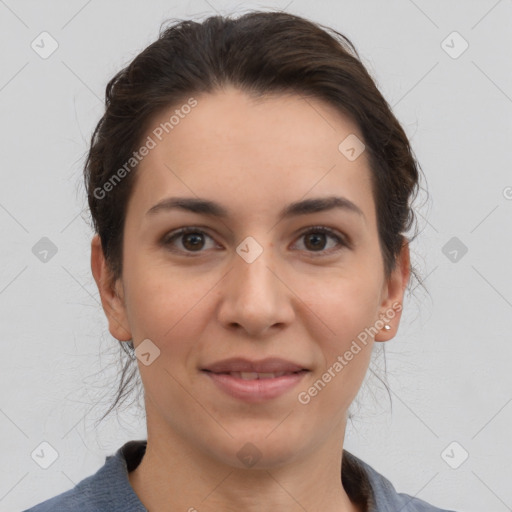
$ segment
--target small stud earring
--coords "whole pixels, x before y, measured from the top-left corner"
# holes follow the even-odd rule
[[[386,330],[390,330],[392,328],[387,324],[385,325],[384,326],[385,331]]]

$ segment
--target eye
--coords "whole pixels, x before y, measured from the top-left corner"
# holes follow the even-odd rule
[[[216,248],[215,240],[200,228],[191,226],[182,228],[176,231],[166,234],[161,241],[161,245],[174,252],[182,253],[187,256],[194,256],[193,252],[199,254],[205,249],[209,249],[207,241],[210,240],[210,248]],[[331,229],[321,226],[314,226],[301,233],[299,239],[304,239],[305,250],[313,257],[324,256],[340,250],[343,248],[351,248],[351,243],[344,236]],[[331,238],[331,248],[325,248]]]
[[[315,226],[302,233],[299,238],[305,238],[305,245],[307,249],[313,249],[306,252],[321,253],[319,254],[311,254],[315,257],[333,253],[345,247],[350,247],[350,244],[345,237],[330,229],[323,226]],[[334,248],[326,251],[325,247],[328,243],[329,238],[335,241]]]
[[[161,241],[161,244],[166,247],[175,252],[179,252],[186,253],[187,256],[192,256],[192,253],[200,253],[207,245],[205,241],[207,239],[213,241],[213,239],[201,229],[196,227],[186,227],[176,231],[166,234]],[[179,242],[178,247],[176,247],[176,242]]]

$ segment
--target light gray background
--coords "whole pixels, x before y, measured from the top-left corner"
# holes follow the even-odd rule
[[[0,250],[1,395],[0,420],[2,451],[0,466],[0,511],[18,511],[68,489],[97,470],[126,440],[145,438],[145,426],[136,407],[110,417],[96,429],[93,422],[106,410],[116,382],[116,342],[110,335],[90,268],[90,240],[93,234],[83,219],[87,214],[81,174],[90,135],[103,110],[104,88],[110,77],[157,37],[161,22],[170,17],[201,19],[216,12],[227,14],[258,8],[265,10],[283,9],[333,27],[350,37],[407,132],[427,178],[430,201],[418,201],[421,234],[412,246],[414,263],[426,280],[430,296],[418,288],[407,300],[398,336],[386,345],[388,382],[392,391],[393,411],[381,384],[373,377],[362,388],[355,420],[348,424],[345,446],[391,480],[398,490],[453,510],[497,512],[512,510],[512,444],[510,440],[512,417],[512,342],[510,331],[512,308],[512,177],[510,151],[512,136],[512,0],[450,1],[322,1],[231,2],[218,0],[130,2],[118,0],[28,1],[0,0],[0,132],[1,148],[0,227],[2,235]],[[58,451],[58,458],[47,470],[37,466],[30,454],[45,440]],[[50,58],[42,59],[30,45],[45,30],[60,44]],[[459,58],[451,58],[441,43],[455,30],[470,44]],[[59,251],[44,264],[31,250],[43,236],[54,242]],[[451,261],[441,250],[455,236],[469,249],[457,262]],[[464,449],[470,457],[455,470],[446,463],[460,460]],[[455,52],[462,41],[447,39]],[[384,372],[382,357],[373,363]],[[458,443],[447,455],[444,450],[454,441]]]

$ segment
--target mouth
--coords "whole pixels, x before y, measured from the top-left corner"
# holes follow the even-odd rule
[[[310,370],[305,366],[285,359],[274,357],[256,361],[239,357],[222,360],[201,368],[202,370],[220,374],[241,374],[250,375],[250,379],[258,378],[254,374],[263,376],[260,378],[272,378],[265,375],[277,376]]]
[[[307,372],[308,370],[305,369],[293,372],[284,372],[286,371],[278,372],[242,372],[238,371],[226,372],[213,372],[206,369],[202,371],[216,374],[214,375],[227,375],[236,378],[244,380],[258,380],[273,379],[284,376],[295,375]]]
[[[278,397],[292,390],[304,377],[310,370],[292,362],[277,358],[271,358],[261,361],[252,361],[238,358],[218,362],[200,370],[219,390],[233,398],[251,403],[261,403]]]

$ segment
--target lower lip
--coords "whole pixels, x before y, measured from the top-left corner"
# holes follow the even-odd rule
[[[206,371],[202,371],[223,391],[233,397],[252,403],[262,402],[279,396],[290,390],[298,384],[307,372],[305,371],[273,378],[246,380],[227,374],[219,374]]]

